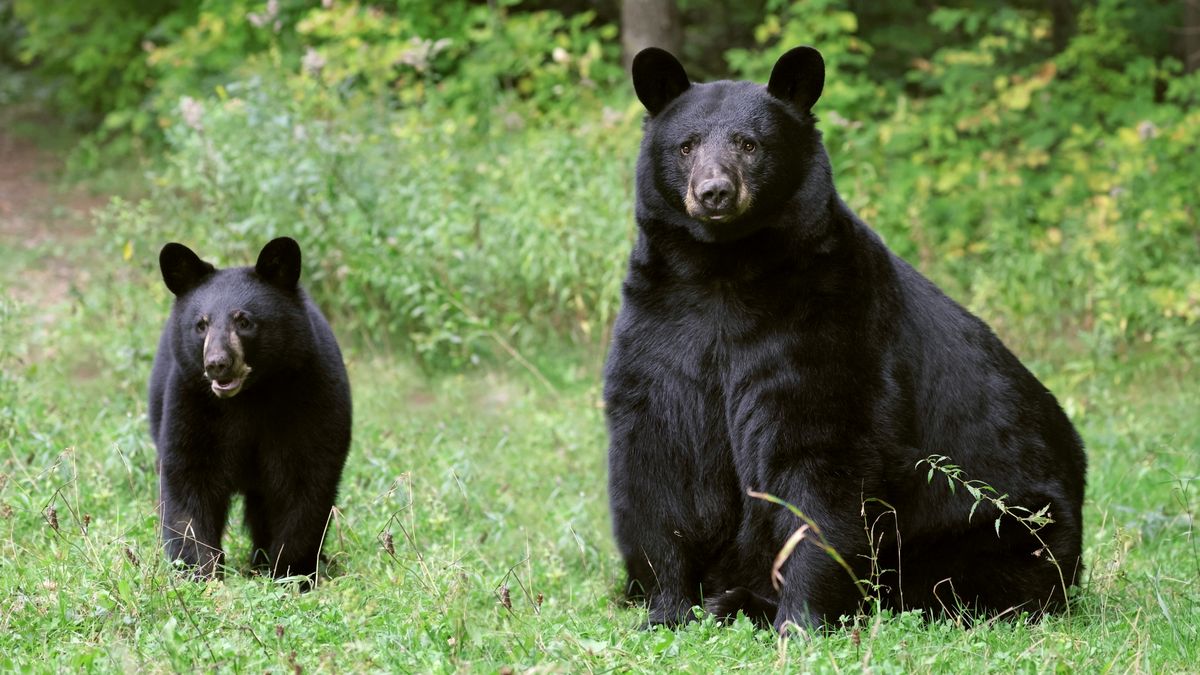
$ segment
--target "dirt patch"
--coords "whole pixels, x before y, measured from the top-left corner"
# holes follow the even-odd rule
[[[67,261],[64,255],[67,246],[93,235],[91,211],[107,202],[107,198],[90,194],[80,188],[64,188],[61,183],[62,161],[57,157],[40,149],[30,141],[0,130],[0,260],[3,264],[2,278],[6,294],[23,303],[40,306],[57,305],[68,298],[72,285],[78,281],[79,270]]]

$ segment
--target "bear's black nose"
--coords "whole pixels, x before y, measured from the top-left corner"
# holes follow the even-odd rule
[[[733,198],[734,188],[732,181],[722,176],[703,180],[697,187],[696,193],[702,206],[710,210],[724,210],[730,206]]]
[[[206,376],[214,380],[224,380],[229,379],[229,373],[232,363],[232,359],[226,354],[214,354],[206,356],[204,365]]]

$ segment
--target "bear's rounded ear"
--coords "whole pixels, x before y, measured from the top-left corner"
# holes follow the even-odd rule
[[[160,252],[160,267],[165,284],[174,295],[180,296],[196,287],[209,275],[215,271],[214,266],[201,260],[194,252],[183,244],[172,242],[165,245]]]
[[[795,105],[805,112],[809,112],[820,96],[823,90],[825,69],[822,56],[815,48],[802,46],[791,49],[778,60],[772,71],[767,88],[769,93],[775,97]]]
[[[301,251],[297,241],[288,237],[280,237],[269,242],[262,250],[256,263],[255,272],[267,282],[286,290],[296,289],[301,272]]]
[[[656,115],[691,86],[685,70],[675,57],[665,50],[653,47],[649,47],[640,51],[634,58],[632,64],[632,78],[636,94],[651,116]]]

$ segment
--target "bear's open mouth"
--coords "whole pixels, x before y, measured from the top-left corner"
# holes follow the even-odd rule
[[[709,209],[699,205],[691,204],[687,210],[689,216],[704,223],[715,224],[726,224],[737,220],[745,213],[745,209],[741,209],[737,203],[725,208]]]
[[[742,213],[735,210],[723,210],[697,214],[693,214],[693,217],[705,224],[713,226],[728,226],[736,221],[738,221]]]
[[[222,398],[226,398],[234,396],[239,392],[245,380],[244,376],[240,377],[220,379],[215,379],[211,381],[211,388],[215,395]]]

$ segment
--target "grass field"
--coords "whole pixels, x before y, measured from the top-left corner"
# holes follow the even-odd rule
[[[638,631],[645,613],[619,598],[622,570],[609,530],[605,484],[605,434],[600,399],[600,353],[566,348],[550,356],[525,354],[542,377],[515,361],[431,377],[404,360],[345,341],[356,405],[353,447],[326,542],[328,573],[313,593],[248,573],[249,540],[236,525],[225,537],[232,567],[223,582],[186,582],[165,563],[156,538],[154,453],[146,428],[145,382],[169,298],[158,277],[119,255],[73,215],[52,213],[41,237],[6,236],[0,255],[0,598],[0,670],[41,671],[497,671],[582,672],[610,671],[975,672],[1193,672],[1200,663],[1200,555],[1194,532],[1200,496],[1200,399],[1196,365],[1185,361],[1168,370],[1141,368],[1139,358],[1101,364],[1069,351],[1020,354],[1058,395],[1087,442],[1090,463],[1085,538],[1087,574],[1072,613],[1032,626],[1004,622],[963,630],[949,622],[925,623],[916,615],[865,616],[829,636],[780,640],[743,620],[724,628],[704,619],[677,631]],[[155,250],[161,242],[141,242],[137,250]]]

